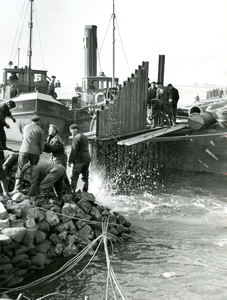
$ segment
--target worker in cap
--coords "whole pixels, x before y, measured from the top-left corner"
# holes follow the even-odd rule
[[[78,180],[81,173],[82,175],[82,181],[84,182],[83,187],[83,191],[86,192],[88,191],[89,179],[89,167],[91,159],[89,151],[88,140],[86,136],[82,133],[80,132],[79,127],[77,124],[72,124],[69,128],[70,133],[72,134],[72,139],[73,137],[71,149],[69,156],[68,165],[70,168],[72,163],[73,165],[72,169],[71,182],[71,189],[74,194],[76,191]]]
[[[40,126],[41,126],[41,124],[39,116],[33,116],[28,124],[25,125],[23,129],[23,134],[22,143],[19,152],[18,163],[18,167],[15,176],[16,179],[14,189],[12,193],[18,192],[21,188],[22,180],[23,178],[22,173],[22,169],[25,164],[29,162],[30,162],[31,165],[37,165],[44,148],[44,133]]]

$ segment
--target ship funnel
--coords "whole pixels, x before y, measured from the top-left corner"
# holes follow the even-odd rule
[[[84,31],[84,77],[93,76],[97,76],[97,26],[93,25],[86,25]]]

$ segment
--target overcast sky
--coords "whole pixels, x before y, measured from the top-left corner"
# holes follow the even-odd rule
[[[227,0],[161,0],[157,1],[147,0],[115,0],[116,28],[116,77],[120,77],[120,83],[132,74],[144,60],[149,62],[149,76],[151,80],[157,80],[159,54],[165,55],[165,84],[171,83],[175,85],[199,83],[222,84],[227,85]],[[48,76],[54,75],[60,80],[62,88],[56,92],[60,95],[65,93],[70,97],[74,95],[74,88],[77,83],[81,83],[80,78],[84,76],[83,63],[83,38],[85,25],[96,25],[99,50],[104,42],[100,56],[101,68],[97,71],[104,71],[106,76],[112,76],[112,24],[113,0],[34,0],[34,6],[35,10],[34,23],[32,68],[48,70]],[[18,62],[18,47],[20,48],[19,63],[21,67],[27,64],[28,30],[27,17],[23,29],[19,45],[18,38],[21,32],[24,15],[21,15],[23,6],[27,6],[28,0],[0,0],[0,66],[5,67],[11,59],[16,66]]]

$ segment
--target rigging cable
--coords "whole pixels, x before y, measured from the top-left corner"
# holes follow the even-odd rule
[[[112,15],[109,22],[109,23],[107,27],[107,28],[103,41],[101,45],[100,51],[98,51],[98,59],[100,70],[101,71],[102,71],[101,67],[100,56],[102,49],[106,36],[109,29],[110,24],[112,19]]]
[[[120,32],[117,21],[117,17],[116,19],[116,23],[119,35],[122,47],[124,54],[128,69],[128,70],[130,74],[130,70],[129,66],[125,52],[123,44],[121,37]]]
[[[11,60],[15,45],[16,41],[16,37],[18,33],[20,21],[22,17],[22,14],[24,10],[25,2],[27,0],[25,0],[23,6],[21,13],[19,22],[18,24],[16,33],[12,49],[10,57],[10,61]],[[25,22],[25,18],[27,13],[28,8],[28,4],[27,6],[24,17],[22,24],[21,31],[20,29],[20,34],[18,39],[17,48],[18,48],[22,33],[22,30]],[[14,62],[16,59],[17,51],[17,49],[14,57]]]
[[[43,65],[44,69],[45,69],[44,57],[43,54],[41,41],[40,36],[39,28],[38,24],[38,20],[36,12],[36,8],[35,10],[34,8],[36,21],[37,27],[37,29],[39,41],[41,53]]]

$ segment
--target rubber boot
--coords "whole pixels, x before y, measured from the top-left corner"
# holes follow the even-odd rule
[[[78,180],[72,180],[71,183],[71,192],[74,194],[76,191],[77,184]]]
[[[84,183],[82,191],[84,192],[88,192],[88,181],[84,181]]]
[[[3,194],[5,197],[9,197],[8,186],[6,177],[4,177],[4,178],[0,180],[1,187],[3,192]]]
[[[22,179],[21,178],[17,178],[15,181],[15,184],[14,189],[11,193],[10,191],[10,195],[12,195],[20,191],[20,190],[22,183]]]

